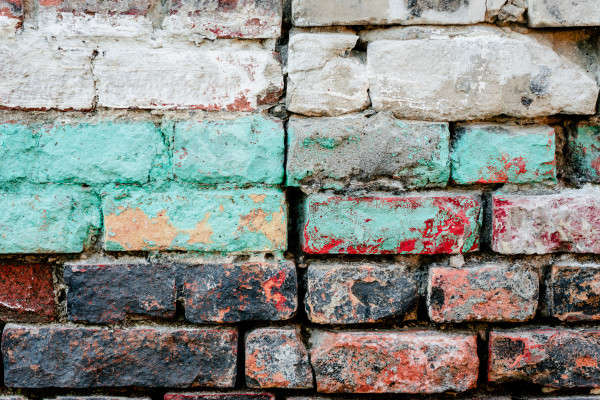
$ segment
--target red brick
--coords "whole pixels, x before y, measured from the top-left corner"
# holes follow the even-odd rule
[[[18,322],[35,322],[50,321],[56,319],[56,311],[54,301],[54,292],[52,270],[51,265],[35,264],[2,264],[0,268],[0,320]]]
[[[450,322],[483,321],[495,322],[504,321],[526,321],[534,317],[538,303],[539,291],[539,275],[535,268],[494,264],[486,264],[465,268],[432,267],[430,271],[428,289],[428,306],[430,318],[435,322]]]
[[[549,284],[549,302],[548,307],[551,315],[556,318],[562,321],[596,321],[600,320],[600,264],[592,264],[562,263],[552,266]]]
[[[522,380],[545,386],[561,388],[583,387],[592,388],[600,387],[600,329],[581,329],[541,328],[537,329],[512,331],[491,331],[489,337],[489,364],[488,375],[490,381]]]
[[[226,393],[168,393],[164,395],[164,400],[275,400],[275,396],[273,394],[269,393],[241,392],[228,392]]]
[[[475,335],[461,334],[448,334],[429,331],[375,332],[350,332],[316,331],[311,338],[310,357],[316,377],[318,391],[330,393],[352,392],[357,393],[438,393],[448,391],[461,392],[476,387],[479,363]]]
[[[18,19],[22,20],[23,12],[23,5],[21,0],[0,0],[0,17],[6,17],[11,18]]]

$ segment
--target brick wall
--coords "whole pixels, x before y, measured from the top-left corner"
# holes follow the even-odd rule
[[[600,120],[597,104],[600,76],[600,0],[0,0],[0,317],[1,337],[0,400],[313,400],[320,399],[597,400],[600,395]]]

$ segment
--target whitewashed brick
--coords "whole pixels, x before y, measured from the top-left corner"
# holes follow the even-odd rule
[[[529,26],[534,27],[561,27],[584,26],[595,26],[600,25],[600,2],[597,0],[528,0],[528,6]]]

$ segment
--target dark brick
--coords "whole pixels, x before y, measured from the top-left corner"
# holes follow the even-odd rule
[[[175,316],[175,303],[176,297],[175,274],[171,267],[163,265],[146,263],[126,264],[92,264],[78,263],[65,266],[64,278],[67,289],[67,309],[69,319],[73,321],[83,321],[97,323],[113,323],[123,321],[128,317],[166,318]]]
[[[268,393],[263,393],[229,392],[227,393],[189,393],[191,394],[183,393],[168,393],[164,395],[164,400],[275,400],[275,395]]]
[[[28,388],[61,387],[79,388],[94,387],[197,387],[201,386],[218,387],[231,387],[235,384],[238,333],[236,329],[194,329],[154,328],[110,329],[53,325],[40,326],[7,324],[2,335],[2,352],[4,364],[4,384],[9,387]]]
[[[191,266],[183,269],[185,300],[185,313],[186,319],[195,323],[210,322],[235,322],[253,320],[286,320],[295,314],[297,307],[297,279],[295,267],[293,262],[250,262],[242,264],[203,264]]]
[[[345,324],[375,322],[388,317],[400,317],[413,309],[416,305],[418,297],[416,284],[403,265],[345,264],[311,264],[308,269],[307,276],[307,289],[305,301],[306,311],[309,319],[314,323],[329,324]]]
[[[594,264],[581,265],[575,264],[552,265],[549,287],[549,311],[552,316],[562,321],[571,321],[600,320],[600,265]]]
[[[54,400],[150,400],[150,398],[134,397],[123,397],[103,396],[57,396]],[[53,399],[45,399],[47,400],[51,400]]]
[[[51,265],[35,264],[1,264],[0,269],[0,320],[18,322],[37,322],[50,321],[56,319],[56,311],[54,303],[54,294],[52,270]]]

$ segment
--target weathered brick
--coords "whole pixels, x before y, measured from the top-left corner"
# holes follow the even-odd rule
[[[166,318],[175,316],[175,309],[176,291],[174,270],[170,266],[147,262],[130,263],[92,264],[84,261],[65,265],[64,279],[67,290],[67,311],[70,321],[82,321],[96,323],[114,323],[124,321],[127,317],[138,318]]]
[[[37,179],[38,166],[37,162],[38,154],[38,142],[35,137],[39,133],[41,126],[36,126],[23,124],[12,122],[5,122],[0,124],[0,181],[6,182],[30,179],[35,182]]]
[[[94,73],[97,83],[98,105],[102,107],[156,109],[192,109],[238,111],[253,111],[264,105],[272,104],[277,102],[283,89],[283,76],[277,54],[261,47],[259,43],[233,42],[224,47],[187,45],[154,47],[150,44],[118,42],[100,48],[98,57],[94,61]]]
[[[453,28],[432,28],[391,30],[387,32],[367,34],[364,39],[369,41],[367,55],[367,73],[370,86],[369,93],[375,110],[391,111],[399,118],[451,121],[481,119],[501,115],[520,117],[546,116],[553,114],[595,114],[598,87],[594,78],[583,68],[557,54],[551,47],[523,34],[504,32],[498,28],[487,27]]]
[[[51,321],[55,319],[57,314],[54,303],[54,293],[52,269],[51,265],[22,263],[13,263],[11,264],[0,264],[0,320],[4,321],[21,322],[28,321],[32,322]]]
[[[346,324],[376,322],[383,319],[401,317],[416,306],[418,298],[417,285],[405,266],[399,265],[347,264],[314,263],[309,265],[306,276],[306,289],[305,306],[309,320],[314,323],[329,324]]]
[[[284,144],[285,134],[281,120],[268,119],[261,115],[254,115],[230,120],[209,120],[180,122],[175,125],[174,140],[173,171],[177,178],[183,181],[205,184],[232,183],[242,184],[251,183],[281,184],[284,174]]]
[[[4,382],[6,386],[26,388],[61,387],[79,388],[92,387],[196,387],[200,386],[221,387],[231,387],[235,384],[237,349],[237,329],[195,329],[155,328],[109,329],[53,325],[41,326],[8,324],[4,329],[2,339],[2,352],[4,364]]]
[[[186,319],[194,323],[213,322],[236,322],[252,320],[284,320],[293,316],[297,309],[297,278],[294,262],[251,262],[239,264],[207,264],[193,265],[184,269],[183,276]]]
[[[600,331],[593,329],[584,329],[541,328],[528,330],[510,331],[491,331],[489,337],[489,353],[490,357],[488,373],[490,381],[523,380],[550,387],[600,387]]]
[[[275,395],[268,393],[240,392],[229,392],[225,393],[166,393],[163,400],[275,400]]]
[[[600,253],[600,195],[593,189],[584,189],[580,190],[567,190],[559,194],[541,195],[495,194],[492,199],[492,249],[497,252],[507,254],[542,254],[555,252]]]
[[[312,116],[335,116],[365,109],[370,104],[368,92],[368,83],[365,64],[360,58],[350,52],[358,41],[358,36],[352,33],[344,32],[330,32],[314,33],[292,30],[289,39],[287,70],[288,74],[287,85],[287,109],[292,112]]]
[[[575,1],[559,0],[528,0],[528,8],[529,26],[534,27],[559,27],[582,26],[596,26],[600,25],[600,4],[595,0],[579,0]]]
[[[539,294],[539,273],[532,267],[491,263],[462,268],[434,267],[430,269],[428,284],[428,307],[430,318],[435,322],[453,322],[482,321],[497,322],[504,321],[519,322],[526,321],[534,317],[536,312]]]
[[[563,262],[552,266],[551,273],[548,284],[548,305],[549,313],[554,317],[562,321],[591,321],[600,320],[600,265],[594,264],[583,264]]]
[[[300,389],[313,388],[313,376],[307,351],[302,342],[297,328],[264,328],[251,331],[246,338],[245,345],[245,374],[247,386],[254,388],[277,388]]]
[[[150,398],[138,397],[125,397],[103,396],[58,396],[52,399],[44,399],[47,400],[103,400],[150,400]]]
[[[555,138],[554,129],[547,126],[515,126],[484,124],[461,125],[457,130],[457,136],[453,144],[452,153],[452,180],[459,184],[492,183],[528,183],[548,181],[556,182]]]
[[[197,35],[211,39],[222,38],[239,38],[243,39],[262,38],[276,38],[281,35],[282,12],[282,5],[280,0],[253,0],[235,1],[211,0],[199,2],[195,0],[173,0],[168,14],[163,23],[163,28],[174,34]]]
[[[364,115],[324,118],[305,118],[291,117],[288,124],[288,138],[287,185],[338,189],[350,186],[381,186],[413,188],[426,187],[444,187],[449,179],[449,129],[447,123],[433,123],[395,120],[389,113],[380,113],[370,117]]]
[[[472,24],[484,21],[486,12],[486,1],[464,1],[428,0],[406,1],[400,2],[392,0],[377,0],[366,2],[359,0],[331,0],[327,1],[311,0],[293,0],[292,5],[293,21],[296,26],[364,25],[410,25],[417,24],[446,25]]]
[[[85,244],[89,242],[90,235],[100,227],[100,200],[86,189],[70,186],[45,185],[26,189],[26,191],[13,191],[0,193],[0,253],[77,253],[82,251]]]
[[[115,251],[191,250],[202,251],[241,252],[264,252],[285,250],[287,246],[287,224],[285,199],[283,193],[276,189],[222,190],[200,190],[184,187],[172,187],[168,189],[158,191],[151,188],[126,188],[112,192],[103,199],[104,229],[104,246],[106,250]]]
[[[0,37],[7,37],[14,36],[17,30],[21,26],[23,19],[23,5],[21,0],[0,0]]]
[[[451,254],[478,250],[481,219],[481,199],[475,195],[439,195],[415,194],[417,195],[378,197],[354,197],[319,195],[309,195],[304,207],[305,219],[303,249],[306,253],[321,254]]]
[[[569,160],[574,169],[576,174],[575,179],[581,182],[587,182],[600,183],[600,126],[591,126],[584,123],[580,123],[576,130],[570,133],[568,142],[569,152]]]
[[[330,393],[346,392],[365,393],[438,393],[448,391],[462,392],[475,387],[477,379],[479,363],[475,335],[459,334],[446,334],[429,331],[379,332],[346,332],[318,331],[312,334],[310,354],[311,361],[316,377],[318,391]]]

